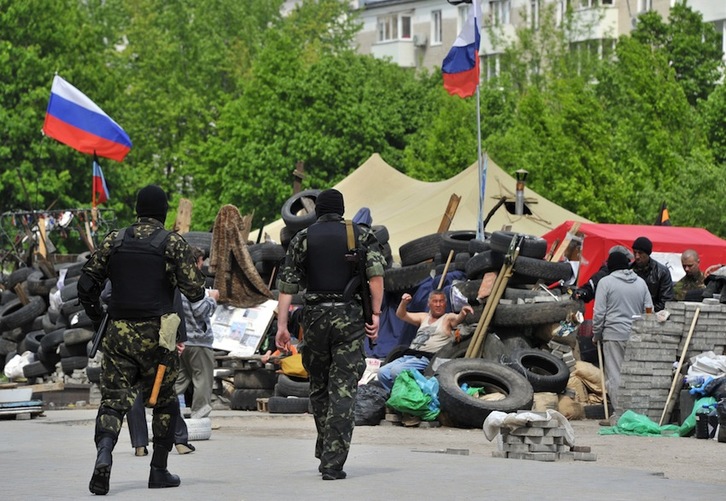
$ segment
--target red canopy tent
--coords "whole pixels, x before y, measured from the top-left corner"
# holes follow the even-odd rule
[[[694,249],[699,253],[702,271],[711,265],[721,263],[726,264],[726,241],[701,228],[664,226],[581,223],[577,234],[582,237],[581,257],[577,285],[585,283],[600,267],[606,261],[609,249],[616,245],[623,245],[629,249],[636,238],[644,236],[652,240],[654,253],[681,253],[687,249]],[[550,245],[557,240],[562,241],[575,222],[567,221],[542,236]]]

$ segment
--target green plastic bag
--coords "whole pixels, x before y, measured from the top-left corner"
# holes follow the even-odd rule
[[[424,393],[411,370],[404,370],[396,378],[388,401],[386,402],[388,406],[400,412],[420,417],[426,421],[435,420],[440,411],[438,408],[432,409],[432,397]]]
[[[647,436],[684,436],[689,434],[695,427],[695,414],[696,410],[715,401],[714,397],[705,397],[695,402],[693,411],[681,426],[670,424],[660,426],[645,415],[639,414],[631,410],[625,411],[618,421],[615,427],[604,427],[599,430],[599,435],[612,435],[617,434]]]

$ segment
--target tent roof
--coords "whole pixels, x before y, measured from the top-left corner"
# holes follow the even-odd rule
[[[387,227],[390,237],[389,242],[395,256],[402,244],[437,231],[445,212],[451,195],[456,194],[461,197],[456,214],[451,222],[450,230],[477,230],[479,201],[478,168],[476,163],[452,178],[437,182],[422,182],[409,177],[390,166],[377,154],[373,154],[367,161],[334,187],[344,194],[346,209],[345,218],[352,218],[362,206],[370,209],[374,225],[383,225]],[[587,221],[525,187],[524,194],[526,207],[531,211],[531,215],[517,216],[508,212],[505,206],[499,207],[484,229],[489,232],[506,228],[520,233],[540,235],[567,220]],[[489,159],[487,163],[486,191],[483,218],[491,210],[501,197],[506,196],[509,202],[514,202],[516,181]],[[278,239],[280,229],[285,225],[281,219],[264,227],[264,231],[274,239]]]

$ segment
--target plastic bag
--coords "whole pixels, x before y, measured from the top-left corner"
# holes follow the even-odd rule
[[[660,426],[645,415],[637,413],[631,410],[626,410],[619,419],[615,427],[604,427],[599,430],[599,435],[610,435],[617,434],[647,436],[678,436],[679,427],[676,425],[666,425]]]
[[[22,354],[17,354],[4,365],[4,373],[7,378],[11,379],[24,377],[23,367],[35,361],[35,355],[32,351],[27,351]]]
[[[385,411],[386,401],[388,397],[388,391],[376,382],[371,383],[358,386],[354,410],[354,418],[356,426],[363,425],[378,425],[385,417]]]
[[[435,378],[427,379],[422,376],[419,371],[414,369],[402,371],[396,378],[387,405],[400,412],[421,417],[423,420],[430,421],[436,419],[440,411],[438,401],[438,382]],[[418,380],[423,380],[420,385]],[[435,396],[431,396],[435,391]]]

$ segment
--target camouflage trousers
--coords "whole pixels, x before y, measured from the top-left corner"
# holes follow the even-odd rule
[[[354,302],[334,305],[306,305],[303,312],[304,345],[302,349],[303,364],[310,377],[310,396],[317,432],[315,456],[320,459],[322,468],[341,470],[347,458],[354,426],[354,409],[358,382],[365,370],[364,327],[360,306]]]
[[[174,430],[179,413],[179,408],[174,385],[177,377],[179,364],[177,351],[169,352],[158,344],[160,321],[156,320],[130,321],[122,320],[110,322],[102,344],[103,357],[100,385],[102,398],[97,417],[95,437],[97,443],[104,436],[111,436],[116,444],[121,427],[123,418],[133,405],[137,395],[141,394],[144,403],[148,405],[159,363],[163,363],[166,367],[156,405],[153,409],[152,431],[154,445],[172,449],[174,438]]]

